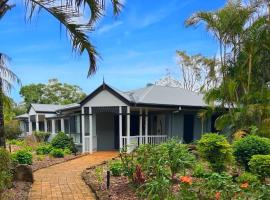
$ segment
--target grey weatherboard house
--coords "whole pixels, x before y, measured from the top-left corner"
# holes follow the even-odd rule
[[[129,152],[140,144],[150,143],[151,144],[159,144],[173,137],[181,138],[184,142],[188,143],[200,138],[203,133],[213,131],[213,118],[206,119],[203,123],[198,116],[200,109],[205,108],[206,104],[203,101],[203,95],[177,87],[167,87],[155,85],[148,86],[140,89],[124,92],[118,90],[104,83],[79,103],[64,105],[38,104],[31,104],[28,113],[16,117],[20,120],[24,136],[32,134],[33,131],[42,131],[51,132],[52,138],[57,132],[61,131],[71,136],[82,152],[89,152],[107,150],[117,150],[127,145]]]

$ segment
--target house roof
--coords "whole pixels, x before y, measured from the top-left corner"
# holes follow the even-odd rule
[[[24,119],[29,117],[28,113],[24,113],[24,114],[16,116],[15,119]]]
[[[155,85],[151,85],[146,87],[139,89],[126,92],[124,93],[129,95],[130,99],[130,101],[135,103],[138,104],[149,104],[168,105],[183,106],[202,107],[206,106],[206,105],[203,100],[203,95],[199,93],[186,90],[182,88],[176,87],[172,87]]]
[[[144,104],[149,105],[172,106],[177,106],[198,107],[203,107],[207,106],[203,100],[203,95],[200,93],[190,91],[177,87],[173,87],[154,85],[146,86],[146,87],[134,90],[123,92],[107,84],[104,83],[84,99],[81,103],[81,105],[88,101],[101,91],[105,89],[107,90],[124,101],[130,104]]]
[[[60,109],[64,107],[64,105],[47,104],[38,104],[35,103],[31,104],[31,105],[36,112],[53,112],[51,113],[55,112]]]

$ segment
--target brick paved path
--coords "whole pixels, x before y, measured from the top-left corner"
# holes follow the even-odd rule
[[[117,152],[98,152],[93,154],[84,156],[64,163],[59,164],[46,168],[34,172],[34,182],[31,190],[29,196],[29,200],[91,200],[95,199],[94,195],[83,181],[81,178],[81,172],[88,167],[102,162],[117,156]]]

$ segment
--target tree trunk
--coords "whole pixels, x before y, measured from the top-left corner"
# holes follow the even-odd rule
[[[2,79],[0,79],[0,147],[4,147],[4,148],[6,147],[5,138],[4,122],[4,114],[3,107],[4,109],[3,100],[3,86]]]

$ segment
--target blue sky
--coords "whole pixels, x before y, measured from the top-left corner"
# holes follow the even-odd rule
[[[104,18],[97,23],[95,32],[88,35],[102,57],[98,62],[98,72],[92,77],[87,79],[88,62],[88,58],[85,54],[81,56],[76,55],[72,53],[70,44],[66,36],[64,31],[60,32],[60,25],[53,17],[42,11],[31,23],[25,21],[25,9],[21,0],[16,0],[17,6],[6,15],[0,22],[0,51],[9,55],[12,59],[10,67],[20,78],[23,85],[34,83],[44,83],[51,78],[58,78],[60,81],[79,85],[87,94],[101,84],[104,76],[106,82],[122,90],[132,89],[145,86],[148,82],[153,82],[166,74],[166,68],[177,78],[180,76],[176,61],[175,50],[184,50],[192,54],[201,53],[207,56],[214,56],[217,51],[216,41],[205,30],[203,26],[186,28],[184,24],[185,19],[195,12],[200,11],[214,10],[221,7],[225,4],[225,0],[172,0],[168,1],[162,0],[125,0],[124,4],[124,8],[118,17],[114,17],[109,7],[105,14]],[[15,87],[12,91],[11,96],[18,102],[22,100],[19,94],[19,87]]]

